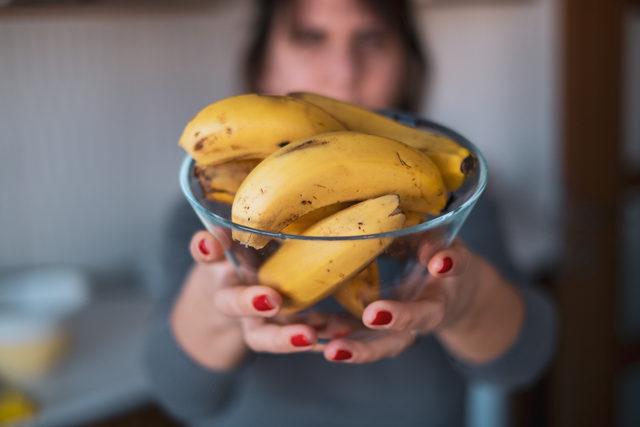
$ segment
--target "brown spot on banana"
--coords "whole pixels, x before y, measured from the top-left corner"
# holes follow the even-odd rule
[[[234,157],[228,160],[250,160],[257,159],[259,158],[257,153],[247,153],[242,155]]]
[[[331,141],[324,140],[320,140],[313,139],[306,141],[305,142],[290,149],[284,151],[279,154],[281,156],[288,154],[292,152],[323,145],[327,144]]]
[[[402,165],[408,168],[412,168],[403,160],[398,152],[396,152],[396,154],[401,164]]]
[[[460,167],[460,171],[465,175],[469,174],[473,172],[477,169],[477,159],[474,155],[469,155],[461,162]]]
[[[391,212],[388,216],[391,217],[399,214],[403,214],[402,210],[400,208],[396,208],[395,210]]]
[[[450,193],[447,201],[442,211],[442,212],[446,212],[451,206],[455,200],[456,198],[454,194],[452,193]]]
[[[220,188],[213,187],[209,187],[209,191],[214,192],[223,193],[231,195],[235,195],[235,192],[233,192]]]

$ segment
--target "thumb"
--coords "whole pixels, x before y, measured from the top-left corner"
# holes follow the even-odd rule
[[[210,263],[220,261],[224,256],[224,250],[223,246],[224,242],[219,241],[226,237],[224,230],[215,230],[216,232],[215,238],[211,232],[202,230],[195,233],[192,238],[190,244],[190,251],[194,260],[201,263]]]
[[[438,278],[447,278],[461,276],[467,269],[471,256],[470,252],[461,240],[455,240],[451,246],[445,249],[438,251],[429,258],[427,254],[420,253],[419,257],[421,263],[426,266],[431,276]]]

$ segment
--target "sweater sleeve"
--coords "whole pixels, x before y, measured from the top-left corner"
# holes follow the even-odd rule
[[[189,242],[193,233],[201,228],[196,216],[185,202],[179,205],[170,219],[166,241],[161,255],[164,273],[164,283],[163,295],[156,307],[145,349],[145,366],[149,383],[155,398],[167,411],[177,418],[190,421],[213,417],[223,411],[232,394],[238,371],[226,372],[216,372],[199,365],[186,354],[175,340],[169,324],[169,314],[185,277],[192,263],[188,249]]]
[[[453,362],[470,381],[483,381],[504,386],[508,388],[524,386],[533,382],[539,377],[550,362],[555,352],[557,333],[557,318],[554,303],[543,291],[527,283],[527,277],[518,272],[508,254],[497,210],[489,197],[483,197],[476,208],[471,214],[462,232],[462,237],[471,248],[482,255],[500,271],[518,289],[524,304],[524,320],[518,336],[509,349],[495,360],[482,364],[470,364],[454,358]]]

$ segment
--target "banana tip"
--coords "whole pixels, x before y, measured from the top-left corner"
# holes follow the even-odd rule
[[[471,154],[465,158],[461,163],[460,168],[461,172],[465,175],[468,175],[476,171],[478,163],[477,158]]]

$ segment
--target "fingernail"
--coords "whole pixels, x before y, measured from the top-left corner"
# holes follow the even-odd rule
[[[252,301],[253,305],[257,310],[262,311],[266,311],[270,310],[274,308],[273,306],[266,295],[260,295],[255,297]]]
[[[376,313],[376,315],[375,319],[371,322],[373,326],[374,325],[385,325],[389,324],[392,320],[393,316],[390,312],[385,310],[381,310]]]
[[[210,254],[210,251],[208,247],[207,246],[206,239],[203,238],[203,239],[199,241],[198,248],[202,254],[206,256]]]
[[[450,271],[453,266],[453,262],[451,258],[449,257],[444,257],[442,262],[442,266],[438,272],[440,274],[446,273],[446,272]]]
[[[342,349],[337,351],[333,358],[333,360],[338,361],[347,360],[351,358],[352,354],[349,350],[342,350]]]
[[[303,347],[311,345],[306,336],[302,334],[298,334],[291,337],[290,341],[293,346],[299,347]]]

